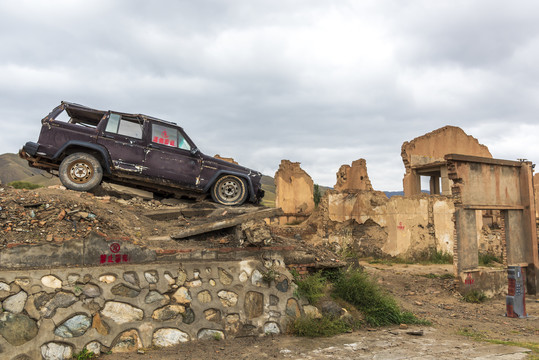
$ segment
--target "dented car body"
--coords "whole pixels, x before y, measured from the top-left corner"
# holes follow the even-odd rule
[[[108,181],[142,188],[159,193],[200,197],[210,194],[214,201],[227,205],[238,205],[246,201],[258,203],[264,194],[260,186],[261,173],[250,169],[203,154],[182,128],[171,122],[140,114],[131,114],[112,111],[103,111],[68,102],[63,102],[43,119],[38,142],[27,142],[18,154],[28,161],[30,166],[46,170],[58,176],[66,187],[74,190],[87,191],[99,185],[103,177]]]

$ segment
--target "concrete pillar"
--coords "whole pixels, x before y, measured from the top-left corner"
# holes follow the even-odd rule
[[[476,269],[479,265],[478,260],[478,245],[476,227],[476,211],[459,208],[455,211],[457,243],[457,273],[460,273],[464,271]]]
[[[431,176],[430,179],[430,194],[433,195],[439,195],[440,193],[440,188],[439,179],[441,179],[437,176]]]
[[[523,214],[522,210],[504,210],[505,234],[507,253],[507,266],[528,266],[526,250],[527,250],[526,244],[526,240],[523,227]]]
[[[411,196],[416,195],[421,193],[421,181],[420,176],[415,170],[411,170],[411,172],[407,174],[405,174],[403,181],[404,195],[407,196]]]
[[[451,181],[448,177],[448,173],[447,166],[442,166],[440,170],[441,174],[441,195],[450,196],[451,194]]]

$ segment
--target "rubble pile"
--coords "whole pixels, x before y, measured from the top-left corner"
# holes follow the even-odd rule
[[[95,233],[105,237],[119,239],[153,249],[169,250],[214,248],[223,247],[254,247],[261,248],[270,246],[294,248],[294,254],[302,253],[301,258],[308,257],[308,262],[338,263],[338,256],[323,246],[315,246],[304,241],[313,230],[306,231],[302,226],[293,226],[267,225],[263,218],[273,216],[281,210],[250,205],[241,207],[225,207],[209,202],[196,202],[173,199],[146,199],[139,197],[113,196],[109,195],[97,196],[91,193],[67,190],[60,185],[32,190],[17,189],[5,185],[0,187],[0,247],[9,247],[22,244],[33,245],[52,243],[62,243],[76,239],[84,239]]]
[[[143,233],[142,229],[153,222],[141,218],[135,213],[166,206],[155,200],[145,201],[139,198],[133,198],[129,200],[107,196],[95,196],[91,193],[70,191],[60,186],[33,190],[17,189],[8,186],[0,187],[0,246],[7,246],[11,243],[25,243],[62,242],[75,238],[85,238],[93,231],[110,236],[128,236],[141,239]]]

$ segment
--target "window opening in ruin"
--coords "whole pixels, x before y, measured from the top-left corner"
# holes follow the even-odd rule
[[[441,195],[441,179],[439,171],[438,173],[420,174],[421,188],[421,192],[430,194],[431,195]]]

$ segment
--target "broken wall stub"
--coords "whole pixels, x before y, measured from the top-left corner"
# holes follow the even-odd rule
[[[302,220],[312,213],[314,209],[314,201],[313,194],[314,183],[312,179],[300,166],[300,162],[292,162],[288,160],[282,160],[274,178],[274,182],[276,187],[276,193],[275,206],[282,209],[284,213],[283,219],[297,218]],[[287,222],[287,220],[282,221]]]
[[[539,204],[539,173],[533,176],[534,189],[535,197],[535,203],[538,204]],[[539,218],[539,206],[536,206],[536,218]]]
[[[238,162],[236,162],[233,158],[229,157],[223,157],[218,154],[214,155],[214,158],[225,161],[235,164],[238,164]]]
[[[505,242],[505,265],[525,267],[528,293],[535,294],[537,290],[537,283],[539,276],[539,261],[535,215],[536,216],[533,182],[533,164],[529,162],[520,162],[453,154],[445,155],[449,178],[453,181],[452,192],[455,203],[455,224],[456,236],[454,261],[455,271],[461,283],[465,285],[475,282],[474,278],[480,271],[478,262],[477,219],[478,210],[500,210],[502,215],[502,236]]]
[[[331,191],[326,192],[319,206],[319,212],[323,212],[322,220],[318,219],[318,231],[311,241],[318,242],[327,242],[337,244],[341,247],[351,247],[358,253],[365,256],[397,256],[410,259],[420,258],[433,251],[452,253],[454,245],[454,224],[452,220],[454,212],[453,201],[443,196],[432,196],[422,195],[409,198],[395,196],[388,199],[384,192],[372,191]]]
[[[486,146],[479,143],[477,139],[465,133],[462,129],[452,126],[446,126],[414,139],[408,142],[404,142],[401,148],[401,155],[406,171],[403,180],[403,185],[405,196],[411,196],[421,193],[421,176],[426,176],[430,177],[430,181],[431,193],[446,195],[451,195],[450,189],[451,185],[450,180],[447,175],[444,156],[447,154],[459,154],[492,158],[492,156]]]
[[[352,165],[342,165],[336,175],[337,177],[337,181],[334,187],[335,190],[373,190],[367,171],[366,163],[366,159],[359,159],[352,162]]]

